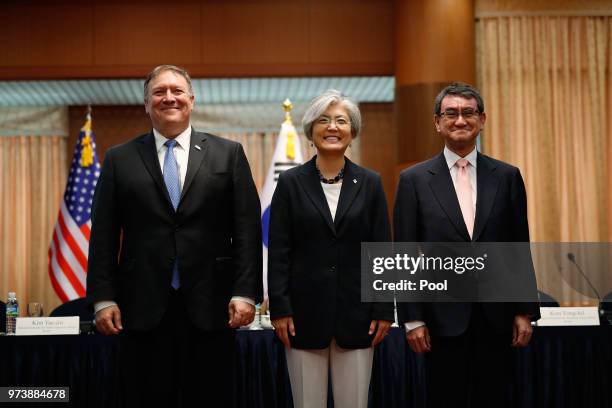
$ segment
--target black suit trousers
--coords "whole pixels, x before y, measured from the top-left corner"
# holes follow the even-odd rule
[[[469,325],[466,331],[460,335],[451,337],[433,336],[431,340],[432,349],[426,356],[426,370],[427,408],[471,408],[510,407],[511,382],[513,370],[511,342],[511,333],[497,333],[487,321],[480,304],[473,304]]]
[[[205,332],[198,329],[190,322],[179,290],[171,289],[169,305],[160,324],[152,330],[138,332],[134,331],[122,333],[120,345],[122,402],[124,407],[129,408],[158,406],[169,407],[231,407],[233,391],[235,358],[235,331],[229,329],[221,331]]]

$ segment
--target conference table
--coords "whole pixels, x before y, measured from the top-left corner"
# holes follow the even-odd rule
[[[514,351],[515,369],[515,381],[509,391],[516,407],[560,408],[581,407],[612,407],[612,326],[594,327],[536,327],[530,347]],[[96,334],[75,336],[0,336],[0,386],[70,386],[70,402],[51,406],[84,407],[118,407],[120,400],[118,378],[118,367],[120,351],[118,337],[106,337]],[[271,330],[240,330],[236,337],[237,350],[235,408],[263,408],[292,407],[291,394],[283,348]],[[413,353],[407,346],[402,329],[395,328],[376,350],[370,389],[369,407],[424,407],[424,356]],[[12,406],[27,406],[21,403]]]

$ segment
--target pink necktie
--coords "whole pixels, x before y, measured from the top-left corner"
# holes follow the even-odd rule
[[[470,180],[470,176],[468,169],[469,162],[466,159],[462,158],[456,162],[457,169],[458,168],[456,184],[456,192],[466,227],[471,238],[473,233],[474,221],[475,217],[472,196],[472,186]]]

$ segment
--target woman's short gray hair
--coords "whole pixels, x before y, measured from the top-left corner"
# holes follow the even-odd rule
[[[351,126],[352,137],[355,138],[359,136],[361,129],[361,116],[360,111],[356,104],[349,99],[338,90],[330,89],[315,97],[308,106],[303,116],[302,123],[304,132],[308,140],[312,140],[313,123],[327,110],[329,106],[339,103],[345,107],[348,113]]]

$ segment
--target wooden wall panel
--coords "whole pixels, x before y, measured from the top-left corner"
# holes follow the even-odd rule
[[[428,159],[439,153],[444,148],[444,141],[437,133],[434,126],[433,109],[435,97],[449,82],[432,82],[413,85],[397,86],[395,94],[395,128],[398,132],[397,143],[397,163],[418,162]]]
[[[432,0],[428,1],[402,1],[395,9],[396,43],[395,75],[397,85],[418,84],[430,82],[448,82],[460,80],[470,83],[475,83],[475,33],[473,0],[457,0],[450,2],[442,0]]]
[[[57,1],[52,7],[42,0],[25,0],[13,6],[0,6],[4,26],[0,28],[4,44],[0,49],[0,80],[21,79],[120,78],[142,77],[154,66],[161,63],[171,63],[185,66],[194,77],[310,76],[393,75],[393,0],[294,0],[222,0],[168,2],[157,0],[145,1],[92,0],[81,2],[74,0]]]
[[[0,6],[0,14],[2,21],[0,28],[0,35],[2,43],[0,47],[0,67],[45,66],[85,66],[93,63],[91,44],[93,35],[91,7],[86,5],[40,5],[27,3],[21,4]]]
[[[309,48],[312,63],[354,63],[358,62],[367,63],[386,63],[393,64],[394,57],[393,18],[393,9],[387,0],[378,1],[337,1],[333,2],[313,1],[311,6],[310,19],[310,39]]]
[[[202,44],[200,10],[200,4],[155,3],[146,5],[124,4],[103,4],[94,6],[95,25],[94,44],[94,65],[148,65],[152,66],[167,63],[179,65],[196,65],[201,63],[201,52]]]
[[[396,142],[396,137],[394,127],[394,108],[392,103],[363,103],[359,105],[362,114],[363,126],[360,143],[360,160],[362,165],[375,171],[380,173],[387,199],[390,212],[392,207],[396,188],[395,169],[397,161]]]
[[[202,15],[203,59],[204,64],[308,64],[308,50],[306,46],[308,42],[308,1],[293,1],[280,4],[275,1],[258,1],[256,2],[211,2],[202,5]]]
[[[105,152],[111,147],[118,144],[123,143],[139,135],[150,131],[151,127],[149,116],[145,113],[144,106],[94,106],[92,112],[92,127],[96,143],[96,148],[99,159],[102,164]],[[69,133],[67,143],[68,154],[67,157],[69,168],[74,149],[76,143],[76,139],[85,120],[86,110],[86,106],[74,106],[69,108]]]

